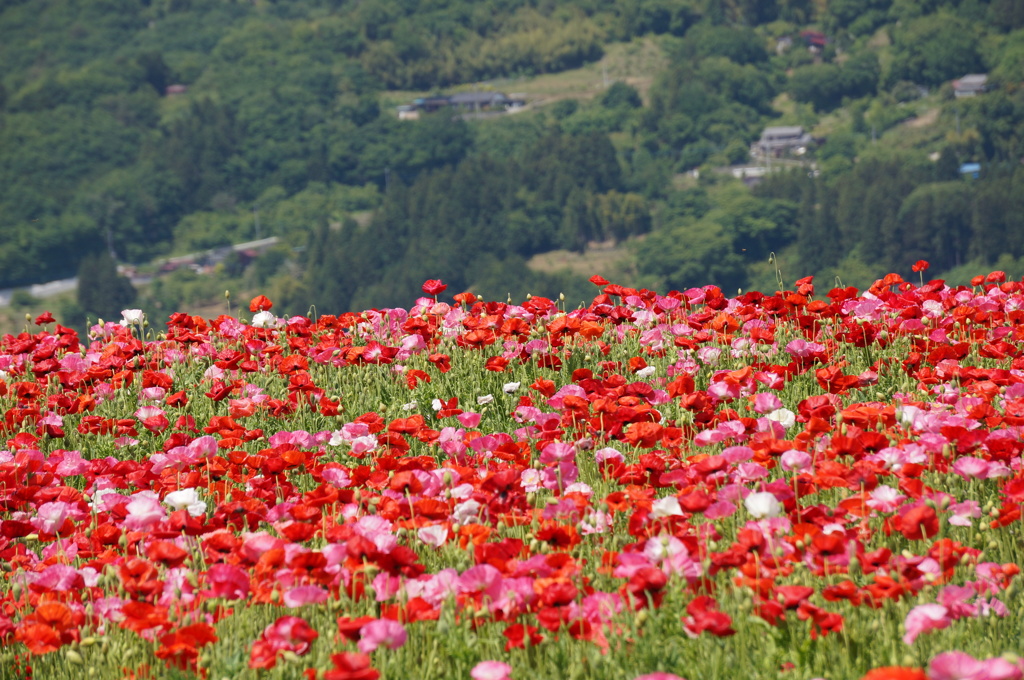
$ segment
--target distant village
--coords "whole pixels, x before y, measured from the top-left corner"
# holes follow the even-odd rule
[[[755,161],[755,165],[737,166],[731,169],[733,175],[751,185],[758,183],[763,176],[770,172],[773,160],[798,159],[802,157],[813,147],[824,143],[825,139],[812,137],[802,126],[769,126],[764,129],[759,139],[752,144],[750,150],[751,160]],[[973,97],[982,94],[987,90],[988,74],[968,74],[960,78],[952,81],[953,93],[956,99]],[[976,179],[980,177],[981,167],[979,163],[963,163],[960,168],[961,175],[966,179]],[[813,47],[825,44],[825,38],[816,33],[811,36],[813,40],[801,35]]]

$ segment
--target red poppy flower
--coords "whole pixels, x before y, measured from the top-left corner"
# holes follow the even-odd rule
[[[733,636],[736,632],[731,628],[732,618],[717,609],[717,602],[710,596],[700,596],[693,600],[687,607],[688,616],[683,618],[684,628],[690,637],[696,637],[705,631],[719,637]]]
[[[196,670],[199,653],[199,649],[218,640],[214,627],[206,623],[199,623],[185,627],[161,637],[160,642],[161,646],[156,650],[155,655],[163,660],[171,667],[184,670],[189,669]]]
[[[448,286],[440,280],[428,280],[423,283],[421,288],[424,293],[434,296],[438,295],[446,290]]]
[[[521,623],[517,623],[506,628],[503,633],[507,640],[505,647],[505,651],[510,651],[515,648],[521,649],[526,647],[527,643],[531,646],[535,646],[539,644],[543,641],[543,637],[538,628],[534,626],[525,625]]]
[[[939,519],[934,509],[927,505],[922,504],[908,512],[900,518],[899,524],[901,533],[910,540],[919,540],[937,535],[939,531]]]
[[[377,680],[381,673],[372,667],[370,656],[360,652],[343,652],[330,656],[334,667],[324,673],[324,680]]]
[[[862,677],[861,680],[927,680],[927,676],[922,669],[918,668],[890,666],[877,668],[871,670]]]
[[[263,295],[259,295],[250,300],[249,311],[254,313],[257,312],[270,310],[273,305],[272,301]]]

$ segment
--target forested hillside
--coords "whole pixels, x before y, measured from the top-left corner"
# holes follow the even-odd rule
[[[638,285],[774,287],[779,262],[787,279],[812,273],[861,283],[926,258],[937,276],[970,262],[1013,269],[1024,259],[1024,145],[1024,4],[1013,0],[750,0],[485,2],[142,0],[0,0],[0,289],[72,276],[106,251],[124,265],[275,235],[281,244],[254,261],[229,258],[210,273],[183,271],[158,279],[141,292],[143,302],[170,309],[222,294],[226,287],[272,289],[289,309],[332,312],[407,302],[426,277],[495,297],[511,292],[587,294],[579,276],[532,271],[528,259],[553,250],[584,252],[595,242],[619,242],[626,276]],[[393,107],[427,94],[480,90],[527,91],[538,74],[599,73],[605,78],[587,91],[531,97],[524,113],[466,120],[448,110],[402,122]],[[784,159],[752,190],[719,168],[754,163],[749,150],[767,125],[801,126],[816,139],[801,156]],[[607,77],[611,57],[651,43],[662,57],[656,71],[638,67]],[[986,92],[958,99],[950,82],[969,73],[988,73]],[[111,314],[81,302],[67,314]],[[961,173],[963,163],[978,163],[976,174]]]

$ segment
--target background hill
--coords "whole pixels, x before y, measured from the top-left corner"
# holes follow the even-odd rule
[[[591,293],[582,273],[592,263],[624,283],[679,288],[712,283],[727,288],[769,288],[809,273],[863,286],[882,273],[929,259],[936,277],[993,265],[1019,277],[1024,249],[1024,145],[1024,4],[1016,0],[831,0],[586,2],[486,2],[142,0],[0,0],[0,276],[0,289],[84,274],[92,281],[115,261],[134,265],[141,281],[161,272],[154,260],[267,237],[279,239],[268,252],[232,251],[156,277],[139,291],[142,306],[169,311],[222,301],[223,290],[268,292],[288,310],[331,312],[409,302],[427,277],[487,295],[566,292],[572,303]],[[394,107],[422,96],[460,92],[524,93],[528,105],[519,113],[483,117],[454,115],[450,109],[400,121]],[[816,142],[769,162],[750,158],[751,146],[768,126],[801,126]],[[112,280],[111,293],[64,300],[65,323],[112,313],[131,293]],[[951,81],[970,73],[988,73],[986,92],[958,99]],[[774,171],[752,189],[723,168],[768,165]]]

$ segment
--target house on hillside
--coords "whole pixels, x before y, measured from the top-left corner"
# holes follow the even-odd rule
[[[451,106],[450,98],[445,96],[438,96],[423,97],[415,99],[412,105],[415,110],[427,113],[431,113]]]
[[[466,111],[479,111],[503,109],[509,104],[510,100],[505,94],[498,92],[465,92],[452,95],[449,99],[451,106]]]
[[[397,107],[398,116],[400,120],[413,120],[418,119],[421,113],[430,113],[445,109],[453,109],[462,114],[488,112],[509,112],[521,110],[525,103],[525,97],[519,96],[510,97],[501,92],[491,92],[476,91],[458,93],[448,96],[439,95],[415,99],[412,104]]]
[[[829,41],[828,37],[823,33],[811,30],[802,30],[799,35],[811,51],[817,53],[824,49],[827,45]]]
[[[953,81],[954,94],[956,98],[972,97],[985,92],[987,88],[988,74],[968,74],[959,79]]]
[[[765,128],[760,138],[751,148],[751,155],[757,157],[766,157],[770,156],[779,157],[785,154],[791,154],[802,155],[814,141],[813,137],[800,126],[775,126]]]

